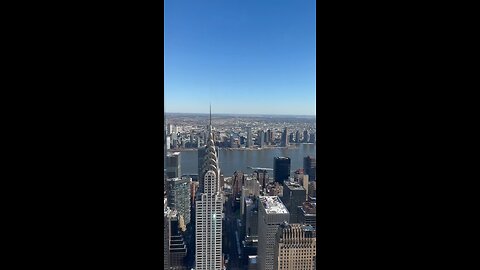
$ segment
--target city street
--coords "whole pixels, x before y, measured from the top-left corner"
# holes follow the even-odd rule
[[[226,241],[228,250],[223,251],[229,255],[229,262],[226,270],[241,270],[246,269],[246,265],[242,264],[242,262],[239,258],[239,253],[238,255],[235,231],[238,230],[237,223],[237,217],[231,207],[231,202],[230,200],[235,198],[228,197],[230,198],[226,203],[225,218],[226,216],[226,233],[223,240]],[[237,233],[241,236],[240,232]]]

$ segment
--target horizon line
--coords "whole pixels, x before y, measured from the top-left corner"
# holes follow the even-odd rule
[[[211,114],[214,115],[214,114],[221,115],[238,115],[257,116],[255,115],[262,116],[312,116],[316,117],[316,114],[312,115],[304,114],[275,114],[255,113],[225,113],[221,112],[223,113],[217,113]],[[209,114],[208,112],[204,113],[194,112],[164,112],[164,114],[203,114],[207,115]]]

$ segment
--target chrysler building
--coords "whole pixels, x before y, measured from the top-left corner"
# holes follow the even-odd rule
[[[211,121],[211,105],[210,107],[210,124],[208,128],[208,134],[207,143],[205,147],[205,154],[201,171],[199,178],[202,187],[200,187],[200,194],[197,198],[196,204],[195,233],[196,244],[195,259],[195,270],[223,270],[222,259],[222,219],[223,201],[220,184],[220,169],[218,163],[218,155],[214,144]]]

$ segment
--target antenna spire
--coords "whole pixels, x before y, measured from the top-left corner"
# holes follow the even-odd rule
[[[211,123],[211,102],[210,105],[210,128],[212,124]]]

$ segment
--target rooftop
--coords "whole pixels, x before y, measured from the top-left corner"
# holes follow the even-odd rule
[[[169,152],[168,154],[167,152],[167,157],[178,156],[180,155],[180,152]]]
[[[295,182],[285,182],[285,185],[291,190],[304,190],[304,187],[299,184]]]
[[[260,196],[259,198],[263,205],[266,210],[267,214],[279,214],[288,213],[288,211],[284,204],[281,201],[278,196]]]
[[[190,181],[193,178],[189,177],[183,176],[180,178],[181,177],[169,178],[168,177],[167,182],[169,182],[174,181],[172,182],[184,180]]]
[[[302,209],[305,214],[316,214],[316,203],[314,202],[304,202],[302,206]]]

